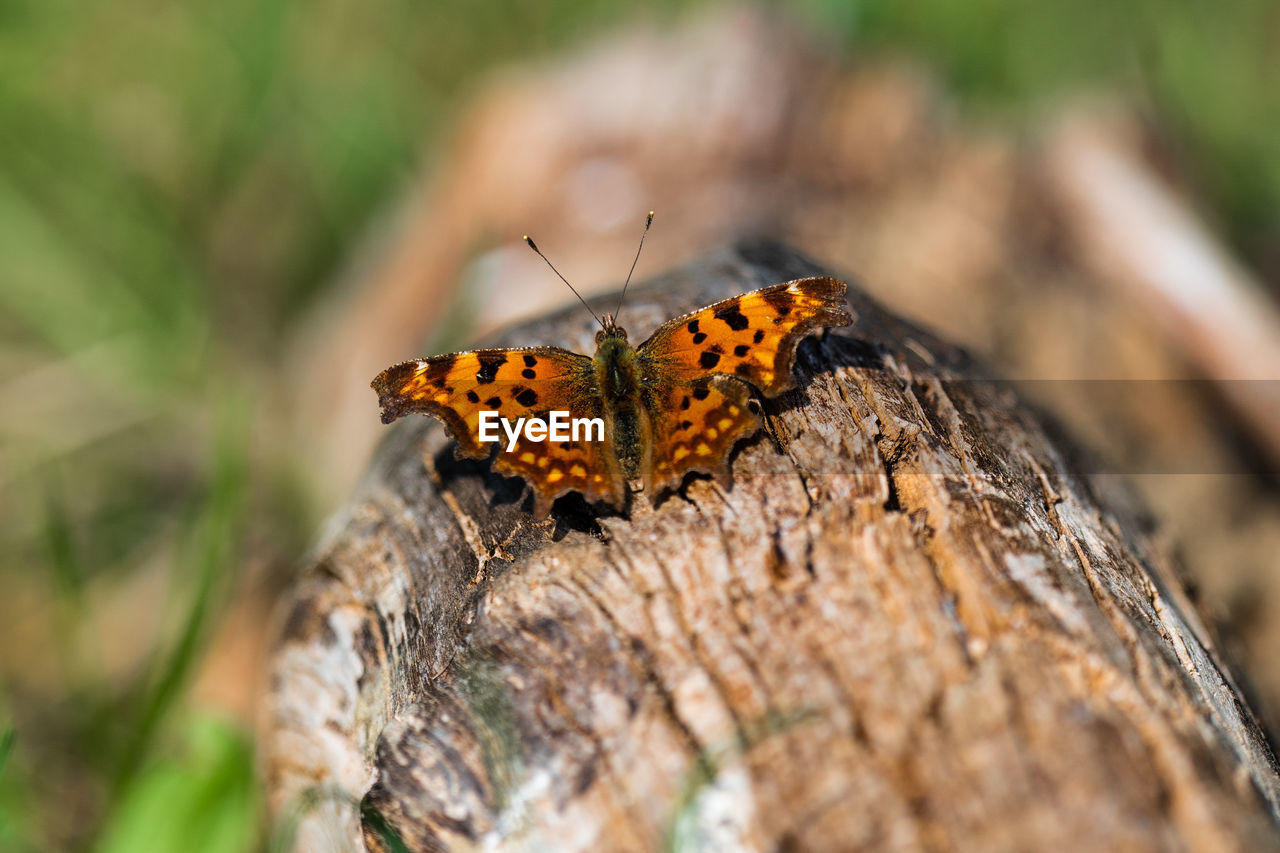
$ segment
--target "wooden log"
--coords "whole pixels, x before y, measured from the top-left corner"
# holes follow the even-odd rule
[[[771,431],[739,446],[730,488],[699,477],[652,508],[639,499],[628,516],[598,513],[580,501],[563,498],[545,523],[533,519],[521,483],[496,477],[483,464],[457,461],[439,423],[419,417],[393,427],[366,478],[285,609],[264,725],[267,789],[276,815],[301,807],[298,849],[453,849],[654,850],[1044,849],[1207,850],[1280,849],[1280,776],[1273,753],[1179,584],[1170,556],[1124,493],[1102,494],[1026,407],[960,352],[886,313],[851,286],[855,325],[803,343],[796,361],[802,388],[763,405]],[[720,252],[632,290],[624,317],[635,341],[675,314],[757,286],[825,271],[783,247],[754,244]],[[590,352],[592,323],[580,307],[510,330],[490,345],[557,343]]]

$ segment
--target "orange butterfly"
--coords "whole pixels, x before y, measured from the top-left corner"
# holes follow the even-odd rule
[[[545,517],[555,499],[573,490],[622,510],[629,480],[640,477],[651,500],[664,488],[678,486],[688,471],[727,474],[729,453],[738,441],[762,428],[761,418],[750,406],[749,385],[771,398],[795,385],[791,362],[800,340],[813,332],[852,323],[844,297],[847,285],[831,277],[811,277],[779,284],[727,299],[665,323],[636,348],[610,313],[603,316],[593,358],[556,347],[491,349],[454,353],[405,362],[382,371],[371,383],[378,395],[384,424],[415,411],[441,418],[457,442],[459,455],[485,459],[493,449],[481,439],[482,417],[488,410],[507,420],[492,467],[501,474],[522,476],[532,487],[536,514]],[[548,436],[549,430],[511,431],[509,424],[559,411],[585,423],[598,419],[603,425],[591,442],[592,430]]]

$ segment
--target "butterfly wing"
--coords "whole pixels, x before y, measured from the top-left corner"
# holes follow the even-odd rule
[[[845,303],[846,284],[830,277],[810,277],[775,285],[724,300],[666,323],[637,348],[642,371],[648,376],[665,377],[678,382],[690,382],[714,374],[726,374],[747,381],[769,398],[794,386],[793,363],[795,351],[801,339],[820,329],[849,325],[853,321]]]
[[[760,416],[749,407],[748,382],[770,398],[794,385],[793,364],[796,347],[804,337],[820,329],[847,325],[853,321],[844,299],[846,284],[828,277],[813,277],[779,284],[727,299],[665,323],[637,348],[637,361],[650,391],[647,405],[653,450],[646,461],[646,486],[651,494],[664,487],[677,484],[689,470],[723,474],[727,469],[728,456],[737,441],[756,432],[761,426]]]
[[[379,396],[384,424],[416,411],[441,419],[457,442],[460,455],[483,459],[491,453],[495,443],[479,441],[481,411],[493,411],[514,424],[519,418],[546,417],[550,411],[567,411],[570,418],[602,418],[602,405],[589,358],[554,346],[522,349],[491,349],[441,355],[402,363],[384,370],[370,383]],[[537,511],[544,516],[555,498],[571,490],[581,491],[588,500],[604,500],[620,507],[626,494],[621,469],[608,441],[531,441],[522,431],[514,446],[508,451],[508,436],[499,428],[494,468],[502,474],[522,476],[533,486]]]
[[[645,476],[646,492],[651,495],[668,486],[678,486],[686,473],[694,471],[723,474],[728,455],[738,440],[754,433],[761,427],[760,416],[751,408],[747,386],[739,380],[716,376],[685,385],[671,385],[662,391],[662,395],[649,409],[652,451]]]

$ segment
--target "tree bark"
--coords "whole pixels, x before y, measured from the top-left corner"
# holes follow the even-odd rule
[[[521,484],[455,458],[441,424],[419,417],[393,427],[363,484],[285,608],[264,723],[268,796],[276,815],[296,814],[300,849],[465,849],[640,850],[1052,849],[1201,850],[1280,849],[1280,777],[1272,750],[1183,592],[1166,548],[1123,490],[1083,478],[1073,456],[1012,393],[953,348],[885,313],[851,285],[855,325],[803,343],[796,360],[801,389],[762,403],[770,429],[738,447],[730,487],[697,477],[653,507],[637,499],[628,515],[599,514],[578,499],[562,499],[546,522],[534,520]],[[756,243],[716,254],[631,291],[623,317],[635,341],[670,316],[755,287],[825,271],[782,247]],[[490,345],[560,343],[590,353],[592,321],[580,307],[512,330]]]

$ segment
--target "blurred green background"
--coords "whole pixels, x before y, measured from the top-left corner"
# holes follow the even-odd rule
[[[282,587],[328,508],[309,492],[281,427],[258,415],[294,325],[321,299],[368,226],[410,185],[482,72],[512,59],[554,55],[600,31],[627,26],[636,10],[605,0],[507,3],[230,0],[217,4],[136,0],[0,0],[0,589],[5,599],[0,697],[0,850],[267,850],[288,840],[264,825],[246,700],[258,673],[232,670],[213,679],[243,684],[192,692],[214,629],[236,595],[249,588],[268,598]],[[1162,128],[1181,175],[1220,235],[1269,282],[1280,278],[1280,6],[1262,0],[1229,3],[975,0],[969,3],[812,0],[791,8],[832,34],[853,62],[869,53],[908,54],[927,64],[984,121],[1017,122],[1063,94],[1100,89],[1125,92]],[[644,21],[676,21],[695,3],[646,4]]]

